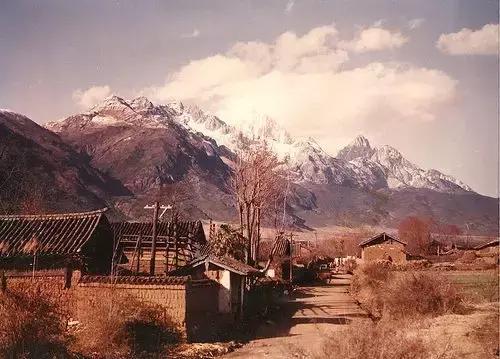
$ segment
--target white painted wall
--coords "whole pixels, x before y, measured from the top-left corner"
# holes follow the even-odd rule
[[[219,288],[218,302],[219,308],[219,312],[224,313],[231,313],[231,289],[230,272],[227,270],[223,270],[219,280],[220,287]]]

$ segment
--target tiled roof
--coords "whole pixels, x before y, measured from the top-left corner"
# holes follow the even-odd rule
[[[379,241],[384,242],[388,240],[392,240],[400,243],[404,245],[407,245],[407,243],[395,237],[390,235],[385,232],[376,235],[366,240],[362,241],[358,246],[363,247],[370,244],[375,243]]]
[[[102,283],[125,284],[131,284],[154,285],[177,284],[185,284],[190,280],[190,276],[117,276],[113,277],[109,276],[95,276],[85,275],[80,278],[79,283]]]
[[[180,238],[194,238],[198,239],[205,244],[206,240],[201,221],[178,221],[176,222],[159,222],[157,226],[157,232],[158,240],[161,241],[162,237],[174,237],[176,236]],[[144,238],[152,237],[153,225],[151,222],[117,222],[111,224],[115,236],[121,240],[126,239],[131,239],[140,235]]]
[[[281,257],[285,256],[290,255],[290,241],[283,236],[277,236],[273,246],[272,252],[271,253],[275,256]]]
[[[206,262],[211,263],[222,268],[241,275],[248,275],[260,273],[257,269],[240,261],[230,257],[226,256],[216,256],[212,254],[206,254],[208,255],[201,256],[195,259],[186,265],[170,273],[173,274],[184,274],[188,273],[190,268],[198,267]]]
[[[475,247],[474,249],[476,250],[480,250],[486,248],[496,246],[498,247],[500,243],[500,239],[498,238],[497,238],[493,240]]]
[[[90,212],[60,214],[38,215],[8,215],[0,216],[0,257],[12,257],[22,255],[32,255],[36,252],[39,255],[60,255],[75,254],[79,252],[84,244],[91,238],[93,232],[107,209],[103,209]]]

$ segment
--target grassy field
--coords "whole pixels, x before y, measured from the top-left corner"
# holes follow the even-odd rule
[[[456,271],[442,272],[445,276],[460,288],[462,289],[467,298],[476,301],[488,301],[490,302],[499,300],[499,273],[495,270],[488,270],[486,271]]]

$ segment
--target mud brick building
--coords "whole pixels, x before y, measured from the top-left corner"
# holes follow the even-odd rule
[[[407,259],[406,248],[407,243],[400,240],[395,237],[383,232],[360,243],[361,250],[361,257],[363,261],[388,260],[395,263],[405,263]]]

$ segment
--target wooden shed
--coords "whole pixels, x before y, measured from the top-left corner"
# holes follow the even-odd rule
[[[79,270],[83,273],[96,274],[106,274],[110,272],[113,253],[113,234],[109,223],[104,213],[106,209],[89,212],[58,214],[24,215],[6,215],[0,216],[0,269],[24,271],[28,270],[33,271],[47,269],[59,269],[66,268]]]
[[[406,262],[406,250],[405,250],[407,243],[395,237],[383,232],[364,241],[359,244],[362,250],[361,255],[362,260],[366,261],[383,260],[388,260],[395,263],[402,263]]]
[[[173,222],[158,222],[156,229],[155,254],[155,273],[157,274],[169,272],[185,265],[194,259],[199,254],[200,250],[207,242],[201,221],[175,221]],[[113,231],[115,240],[119,245],[124,254],[128,259],[127,265],[121,267],[127,271],[139,273],[145,273],[149,272],[153,242],[153,223],[141,222],[117,222],[111,224]]]

